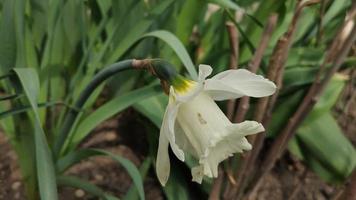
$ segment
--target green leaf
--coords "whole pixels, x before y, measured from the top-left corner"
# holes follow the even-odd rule
[[[315,77],[316,74],[319,69],[319,67],[296,67],[287,69],[286,70],[283,77],[283,90],[288,90],[295,87],[310,84],[314,81]]]
[[[306,35],[311,34],[314,23],[315,25],[316,17],[314,16],[318,15],[316,13],[320,10],[315,7],[305,7],[307,8],[303,8],[303,12],[302,12],[299,20],[298,27],[295,31],[295,32],[293,37],[295,42],[296,41],[302,40],[304,35]]]
[[[2,2],[2,10],[1,15],[2,13],[0,28],[0,73],[3,74],[7,73],[10,69],[14,67],[16,62],[16,38],[14,17],[15,15],[14,7],[15,1],[11,0],[6,0]]]
[[[119,200],[119,199],[113,196],[106,193],[98,187],[91,183],[87,181],[84,181],[76,177],[70,176],[59,176],[57,179],[57,181],[58,185],[71,186],[69,187],[79,188],[84,190],[91,194],[103,199],[108,200]]]
[[[341,13],[346,11],[347,7],[351,5],[352,1],[346,0],[341,0],[337,1],[332,1],[332,4],[328,9],[323,18],[323,25],[325,26],[334,18]]]
[[[146,176],[149,170],[152,163],[152,157],[148,156],[144,161],[140,167],[140,173],[143,180]],[[139,199],[138,192],[137,194],[137,189],[135,187],[131,186],[129,190],[123,199],[126,200],[130,200]]]
[[[162,40],[168,44],[175,52],[182,62],[186,68],[189,74],[193,79],[197,79],[198,77],[197,72],[193,63],[190,57],[183,44],[179,41],[177,37],[171,33],[167,31],[161,30],[157,30],[159,31],[154,31],[146,34],[142,37],[146,37],[150,36],[152,37],[156,37]]]
[[[345,84],[345,77],[339,75],[335,75],[330,82],[310,114],[306,118],[301,126],[297,131],[297,136],[289,145],[290,150],[301,159],[305,161],[309,167],[315,171],[320,177],[327,181],[336,183],[342,181],[351,174],[356,165],[356,152],[353,146],[343,134],[335,120],[330,113],[330,111],[336,102]]]
[[[16,46],[17,44],[16,53],[16,67],[25,67],[28,65],[27,64],[25,45],[25,2],[23,1],[15,1],[15,15],[14,19],[16,38]]]
[[[21,84],[21,85],[28,100],[29,101],[34,113],[35,119],[34,126],[35,124],[35,144],[36,164],[38,181],[41,199],[46,200],[57,200],[57,190],[56,179],[51,152],[47,143],[45,134],[42,128],[38,111],[37,100],[39,93],[39,80],[37,74],[35,70],[31,68],[14,68],[13,70],[17,76],[19,82],[15,82],[15,84]]]
[[[143,185],[140,173],[136,167],[132,162],[127,159],[120,156],[107,151],[102,150],[98,149],[80,149],[80,150],[72,152],[62,158],[58,160],[56,167],[57,167],[57,172],[60,173],[64,172],[66,169],[70,167],[84,159],[94,156],[108,156],[119,163],[125,168],[132,179],[134,184],[136,187],[139,193],[140,199],[144,200],[144,194]]]
[[[138,111],[144,115],[159,128],[160,128],[168,100],[167,96],[164,94],[160,94],[162,95],[155,96],[139,102],[135,104],[134,105],[133,107]]]
[[[147,86],[127,93],[123,95],[120,95],[111,100],[100,107],[92,113],[82,121],[81,121],[71,139],[69,145],[69,149],[73,149],[98,125],[109,118],[130,106],[137,102],[150,97],[158,94],[162,92],[160,86],[155,85],[151,86]]]
[[[134,26],[133,27],[130,23],[129,30],[124,30],[125,32],[124,37],[120,39],[118,45],[114,50],[113,52],[110,52],[110,55],[106,62],[106,64],[115,62],[118,59],[132,46],[141,39],[142,39],[142,34],[144,34],[154,21],[153,19],[143,19],[138,22],[135,22]],[[161,3],[153,9],[152,9],[151,13],[156,14],[157,12],[161,12],[163,11],[175,1],[172,0],[168,0]],[[106,41],[106,45],[109,45],[111,40],[110,39]]]
[[[249,46],[257,46],[260,39],[262,35],[263,31],[258,23],[249,23],[245,29],[245,35],[247,35],[249,40],[252,44],[251,43],[250,45],[248,41],[241,41],[243,42],[239,59],[241,64],[242,63],[247,62],[252,56],[254,52],[251,52],[251,47]],[[269,0],[267,1],[259,1],[258,7],[254,12],[253,16],[256,20],[265,25],[267,21],[269,16],[274,13],[277,12],[279,16],[279,18],[284,18],[283,14],[281,13],[280,8],[285,6],[286,2],[287,1],[273,0]],[[279,36],[284,33],[286,29],[283,29],[280,35]],[[272,38],[270,44],[272,44],[273,39]],[[277,31],[278,27],[276,27]]]
[[[255,46],[252,42],[249,37],[238,22],[236,21],[235,17],[230,11],[226,10],[226,14],[227,13],[229,18],[234,24],[237,28],[242,37],[246,43],[248,48],[249,49],[251,53],[255,52]]]
[[[189,39],[192,33],[194,25],[196,25],[202,14],[204,10],[203,8],[206,4],[207,3],[203,0],[196,0],[192,1],[185,1],[178,17],[176,34],[177,36],[186,47],[189,43]]]
[[[224,8],[226,8],[236,10],[241,10],[241,8],[234,2],[230,0],[207,0],[211,3],[213,3],[218,5]]]
[[[356,167],[356,150],[348,139],[344,136],[337,123],[330,113],[328,113],[311,122],[305,121],[303,124],[297,131],[297,137],[301,144],[301,148],[303,149],[303,155],[308,165],[322,178],[327,181],[336,182],[340,182],[346,179]]]
[[[187,189],[188,187],[184,177],[185,177],[185,174],[176,166],[170,166],[172,167],[169,179],[165,187],[163,187],[164,192],[168,200],[189,200],[189,193]]]
[[[113,52],[110,52],[110,56],[105,63],[112,63],[116,61],[118,59],[133,45],[134,45],[147,30],[151,25],[153,21],[148,19],[144,19],[139,22],[129,29],[127,34],[125,34],[125,37],[121,39],[120,44],[115,48]],[[111,40],[107,40],[107,45],[109,45]]]
[[[317,103],[314,107],[312,112],[308,115],[307,119],[311,124],[311,122],[324,114],[329,112],[336,103],[345,85],[345,83],[347,79],[348,78],[343,75],[339,74],[336,74],[331,80],[324,91],[322,95],[319,99]]]
[[[275,108],[272,114],[272,117],[269,124],[268,125],[267,132],[267,136],[271,137],[275,137],[280,131],[288,121],[288,120],[295,111],[302,100],[305,92],[304,90],[300,90],[292,94],[282,98],[279,98]]]
[[[11,116],[25,112],[26,112],[32,109],[32,107],[30,106],[21,106],[21,107],[10,109],[12,110],[5,111],[0,113],[0,118],[1,120],[7,117]],[[49,107],[55,105],[62,104],[58,102],[48,102],[44,103],[38,104],[38,108],[44,108]]]
[[[292,67],[305,66],[321,65],[323,60],[324,50],[319,48],[309,47],[308,47],[302,46],[304,47],[299,47],[291,48],[287,58],[286,67],[288,69]]]

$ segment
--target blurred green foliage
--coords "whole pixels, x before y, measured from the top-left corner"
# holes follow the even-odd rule
[[[0,120],[1,127],[10,140],[19,157],[19,161],[27,189],[28,198],[32,200],[39,198],[53,200],[57,199],[56,184],[79,187],[104,199],[115,199],[99,188],[87,182],[71,177],[64,177],[57,171],[60,164],[66,161],[71,165],[88,156],[105,155],[110,156],[126,167],[138,190],[132,188],[126,199],[143,198],[142,180],[155,159],[159,129],[168,98],[157,87],[155,80],[146,73],[127,71],[120,73],[110,80],[107,85],[111,95],[109,101],[97,109],[93,107],[104,86],[102,85],[91,95],[74,125],[59,156],[52,157],[52,148],[62,127],[65,115],[83,90],[97,72],[112,63],[129,58],[151,58],[160,57],[172,63],[184,74],[188,72],[193,80],[198,75],[194,67],[201,63],[210,64],[214,69],[214,73],[229,69],[230,48],[225,22],[233,20],[239,31],[239,64],[243,69],[250,60],[262,36],[263,28],[271,14],[278,13],[278,22],[262,61],[260,74],[264,74],[272,51],[278,39],[285,33],[292,18],[296,4],[295,0],[195,0],[129,0],[125,1],[113,0],[0,0],[0,75],[11,74],[11,78],[3,77],[0,83],[1,94],[18,94],[13,100],[0,102]],[[319,4],[306,8],[302,13],[285,68],[283,79],[283,86],[267,130],[268,136],[273,137],[278,134],[301,101],[307,89],[311,85],[325,55],[326,50],[344,19],[347,11],[351,7],[352,0],[340,0],[338,1],[326,1],[325,11],[321,13]],[[330,111],[346,81],[336,77],[329,85],[318,103],[299,129],[297,135],[290,144],[290,150],[302,160],[323,179],[332,183],[339,183],[349,176],[356,164],[356,156],[355,149],[342,133]],[[101,122],[113,116],[131,105],[150,120],[143,122],[142,126],[148,133],[150,148],[148,159],[141,168],[141,174],[127,159],[99,150],[76,150],[79,143]],[[175,166],[167,186],[163,188],[167,199],[191,199],[190,176],[183,164]],[[210,188],[211,180],[201,187],[197,187],[201,192],[193,191],[201,198],[207,198],[206,188]],[[351,55],[345,67],[355,66],[355,57]],[[235,19],[236,12],[239,16]]]

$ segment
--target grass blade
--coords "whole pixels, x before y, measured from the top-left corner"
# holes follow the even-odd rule
[[[119,95],[102,106],[92,113],[79,124],[78,128],[73,135],[70,141],[69,145],[69,149],[75,148],[77,144],[81,141],[98,125],[102,122],[137,102],[150,97],[158,94],[162,92],[159,86],[155,85],[153,86],[149,86],[139,89],[135,90],[123,95]]]
[[[47,143],[45,134],[42,128],[38,111],[37,100],[39,93],[39,80],[37,74],[35,70],[31,68],[14,68],[13,70],[17,76],[19,81],[14,84],[21,84],[25,94],[33,110],[35,118],[35,145],[36,163],[37,175],[40,193],[41,200],[58,200],[57,192],[56,177],[52,159],[51,152]]]
[[[154,31],[146,34],[142,37],[149,37],[147,36],[156,37],[162,40],[168,44],[175,52],[182,62],[186,68],[189,74],[193,79],[197,79],[198,75],[194,65],[187,51],[184,46],[175,35],[167,31],[161,30],[157,30],[159,31]]]
[[[6,111],[0,113],[0,119],[4,119],[4,118],[18,114],[29,111],[29,110],[33,108],[29,105],[25,105],[27,106],[23,106]],[[62,104],[58,102],[47,102],[45,103],[38,104],[38,108],[44,108],[59,104]]]
[[[234,2],[230,0],[209,0],[209,2],[216,4],[224,8],[236,10],[241,10],[241,8]]]
[[[151,157],[147,157],[141,165],[139,170],[140,170],[141,175],[142,179],[144,179],[149,171],[150,168],[152,163],[152,159]],[[131,186],[129,190],[123,199],[124,200],[130,200],[139,199],[139,197],[137,191],[135,187]]]
[[[144,100],[137,103],[134,106],[135,109],[144,115],[153,123],[159,128],[160,128],[165,110],[165,108],[168,102],[168,98],[165,94],[161,94]]]

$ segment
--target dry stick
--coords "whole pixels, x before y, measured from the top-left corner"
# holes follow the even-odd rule
[[[339,200],[349,200],[356,199],[356,171],[355,169],[351,177],[349,182],[347,183],[346,187],[340,195],[336,198],[334,199]]]
[[[316,45],[319,46],[320,42],[321,44],[323,33],[323,19],[325,12],[327,1],[328,0],[321,0],[319,12],[318,24],[317,33],[317,38]]]
[[[261,60],[262,62],[263,55],[267,47],[276,24],[277,20],[277,16],[278,15],[274,14],[269,17],[267,24],[262,35],[262,37],[259,45],[251,61],[248,66],[249,70],[253,73],[256,73],[260,66]],[[246,97],[242,97],[240,101],[239,106],[236,112],[236,117],[235,117],[233,122],[238,123],[243,121],[247,112],[249,108],[249,98],[247,95]]]
[[[218,177],[214,182],[211,190],[209,196],[209,200],[219,200],[220,198],[220,194],[221,188],[223,181],[223,177],[224,173],[222,169],[220,168],[219,167]]]
[[[262,37],[258,47],[251,61],[248,66],[249,70],[254,73],[256,73],[259,68],[261,62],[265,51],[267,47],[276,24],[277,20],[277,16],[278,15],[274,14],[269,17],[267,24],[262,35]],[[239,190],[241,183],[242,180],[244,180],[244,175],[246,170],[247,164],[246,160],[247,161],[249,157],[249,152],[247,152],[243,162],[242,163],[237,172],[236,176],[238,181],[234,187],[228,192],[227,196],[234,196]],[[239,103],[239,105],[236,111],[235,117],[233,122],[237,123],[242,122],[245,117],[246,114],[249,107],[249,102],[250,98],[246,96],[247,97],[242,97]]]
[[[287,60],[288,53],[292,43],[294,33],[296,29],[296,26],[303,8],[314,4],[320,2],[315,0],[303,3],[299,2],[294,15],[286,33],[279,39],[275,47],[272,55],[270,60],[267,77],[271,80],[275,82],[278,88],[274,95],[260,99],[257,104],[255,111],[254,118],[257,121],[262,122],[265,127],[268,123],[267,117],[268,119],[271,114],[272,110],[279,94],[279,92],[282,87],[282,83],[284,70],[284,66]],[[255,168],[254,167],[259,154],[262,148],[265,134],[261,133],[257,135],[254,135],[250,138],[254,148],[251,152],[246,169],[245,176],[250,177],[252,172]],[[241,191],[239,195],[243,195]],[[246,186],[245,184],[242,189]]]
[[[279,80],[281,76],[282,69],[286,61],[287,57],[292,41],[292,37],[295,30],[297,22],[299,18],[301,11],[304,6],[298,5],[294,15],[291,23],[287,31],[278,41],[275,47],[269,63],[267,78],[275,82],[276,82],[277,88],[281,88],[281,82]],[[253,171],[256,160],[262,147],[265,136],[264,132],[259,134],[251,136],[249,138],[254,147],[250,154],[245,162],[245,168],[241,169],[243,170],[241,179],[243,182],[239,188],[238,197],[242,197],[244,189],[247,185],[247,179]],[[275,98],[276,99],[278,95],[278,90],[272,97],[265,97],[260,99],[257,104],[254,115],[254,120],[264,123],[263,122],[264,117],[268,109],[268,103]]]
[[[238,43],[238,33],[234,24],[230,22],[228,22],[227,21],[226,26],[228,32],[230,47],[230,69],[237,69],[238,65],[238,50],[239,52]],[[234,118],[233,117],[236,100],[229,100],[227,104],[227,117],[230,119]]]
[[[303,120],[310,112],[317,101],[320,95],[333,75],[334,75],[339,68],[346,57],[352,45],[356,38],[356,27],[355,25],[350,32],[350,25],[355,23],[356,8],[355,3],[349,16],[349,19],[345,22],[343,27],[329,49],[328,54],[325,60],[321,66],[319,71],[313,84],[308,91],[307,95],[304,97],[303,101],[297,110],[289,120],[288,123],[282,131],[275,140],[271,148],[268,152],[265,160],[263,161],[262,166],[264,166],[263,170],[259,171],[255,179],[251,184],[255,186],[249,194],[252,195],[257,192],[258,189],[261,184],[263,179],[270,171],[273,167],[276,162],[282,154],[286,148],[289,140],[294,136],[296,128],[300,125]],[[322,75],[324,70],[325,66],[331,62],[333,59],[334,61],[332,67],[327,73],[325,77],[320,81]]]
[[[238,37],[238,33],[234,24],[230,22],[226,22],[226,26],[228,33],[230,45],[230,69],[237,69],[238,65]],[[214,180],[211,191],[209,195],[209,200],[216,200],[220,199],[221,186],[224,178],[224,173],[220,173],[221,172],[222,172],[221,168],[219,168],[219,174],[218,178]],[[227,104],[227,117],[231,120],[233,117],[236,100],[229,100]],[[228,174],[227,175],[229,179],[232,176]],[[231,173],[228,170],[227,173]]]

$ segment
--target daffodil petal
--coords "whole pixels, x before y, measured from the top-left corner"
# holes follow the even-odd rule
[[[252,73],[247,70],[243,69],[239,69],[237,70],[228,70],[220,73],[210,79],[206,79],[204,90],[215,100],[222,100],[238,98],[243,96],[260,97],[268,96],[274,93],[276,89],[276,85],[272,82],[266,79],[259,75]]]
[[[166,183],[168,179],[170,172],[170,163],[168,149],[169,142],[166,136],[166,135],[161,133],[159,137],[159,143],[157,156],[156,165],[156,170],[157,176],[162,186],[163,184],[163,187]]]
[[[200,64],[199,67],[199,73],[198,82],[203,82],[206,78],[207,77],[212,73],[212,69],[211,66],[203,64]]]
[[[204,173],[204,169],[202,165],[198,165],[200,166],[193,167],[191,170],[192,177],[192,181],[196,182],[200,184],[201,184],[203,179]]]
[[[167,138],[168,139],[173,152],[177,157],[179,159],[184,162],[184,153],[179,147],[176,143],[174,131],[174,128],[178,110],[179,106],[179,102],[178,104],[170,93],[169,98],[169,102],[166,109],[163,119],[160,131],[160,134],[165,134]]]
[[[254,134],[261,132],[262,132],[265,130],[262,124],[255,121],[251,121],[247,120],[240,123],[233,124],[227,127],[229,131],[233,132],[237,132],[242,137]]]
[[[222,137],[215,145],[208,148],[205,155],[200,158],[199,163],[203,166],[204,170],[204,175],[211,177],[218,177],[218,166],[220,162],[233,155],[233,153],[241,153],[245,150],[252,150],[252,145],[246,140],[245,136],[258,133],[264,131],[262,124],[254,121],[245,121],[241,123],[228,125],[226,128],[227,134]]]
[[[184,150],[186,156],[186,152],[190,153],[189,154],[194,156],[197,157],[199,156],[197,152],[194,148],[189,140],[186,135],[186,134],[182,128],[178,120],[177,122],[176,120],[175,127],[174,131],[176,139],[176,144],[181,148]]]

